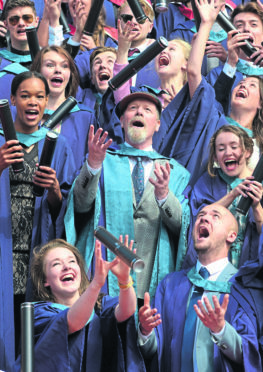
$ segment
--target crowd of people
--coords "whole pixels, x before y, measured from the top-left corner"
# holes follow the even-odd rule
[[[254,172],[263,152],[263,5],[260,0],[203,0],[168,2],[166,10],[150,0],[133,0],[144,16],[142,21],[135,16],[127,0],[105,0],[98,14],[93,35],[85,32],[89,16],[97,5],[96,0],[1,0],[0,39],[0,137],[0,370],[6,372],[20,371],[22,360],[20,307],[23,302],[34,302],[34,348],[32,355],[35,371],[150,372],[180,371],[184,372],[243,371],[263,371],[263,232],[263,178],[256,178]],[[97,226],[103,226],[131,251],[144,260],[144,269],[137,272],[94,237]],[[159,36],[167,38],[167,47],[114,90],[108,82],[148,49]],[[75,104],[51,130],[46,125],[50,117],[71,97]],[[48,135],[57,140],[50,164],[44,166],[40,161]],[[26,30],[35,27],[40,49],[35,56],[30,49]],[[218,19],[222,14],[233,24],[233,29],[227,33]],[[13,120],[7,124],[2,113],[8,103]],[[6,125],[15,127],[16,138],[7,138]],[[243,212],[239,206],[243,200],[250,200],[249,208]],[[200,21],[194,20],[194,14],[199,14]]]

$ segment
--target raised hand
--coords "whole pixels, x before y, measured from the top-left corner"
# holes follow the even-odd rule
[[[166,162],[165,166],[161,165],[157,162],[155,164],[155,168],[154,173],[156,177],[155,181],[153,178],[149,178],[149,182],[154,186],[155,197],[159,200],[165,199],[167,197],[169,190],[170,170],[170,166],[169,162]]]
[[[146,336],[150,334],[154,328],[158,326],[161,322],[160,314],[158,313],[156,308],[151,309],[150,304],[150,296],[148,292],[147,291],[144,295],[144,305],[140,308],[139,313],[140,330],[142,334]]]
[[[203,23],[214,23],[216,19],[219,12],[225,4],[225,1],[220,1],[216,6],[214,0],[209,1],[207,0],[195,0],[196,5],[200,15],[201,21]]]
[[[129,282],[130,268],[127,264],[125,264],[120,258],[117,264],[118,265],[113,266],[111,270],[113,273],[117,278],[119,283],[124,284],[124,285]],[[134,241],[132,239],[129,243],[129,236],[127,235],[125,235],[124,241],[124,245],[130,250],[132,251],[132,249]],[[119,238],[119,239],[121,243],[123,242],[123,238],[121,234]],[[134,248],[133,252],[135,253],[136,250]]]
[[[109,271],[110,270],[119,263],[119,259],[117,258],[115,259],[111,262],[106,261],[102,258],[101,249],[101,245],[100,241],[96,240],[95,245],[95,272],[94,277],[92,281],[93,285],[100,289],[103,286]]]
[[[101,128],[100,127],[94,135],[94,126],[92,125],[90,126],[88,144],[89,151],[88,158],[87,160],[90,167],[94,169],[98,169],[101,168],[103,161],[105,158],[107,149],[111,144],[113,139],[108,139],[110,140],[106,141],[108,135],[108,131],[103,133],[103,129]]]
[[[227,308],[229,300],[229,294],[225,294],[223,301],[221,306],[218,299],[215,295],[212,297],[214,308],[211,305],[207,297],[204,297],[204,301],[205,307],[200,299],[198,301],[198,305],[193,305],[197,315],[204,325],[210,329],[214,333],[218,333],[224,328],[225,324],[225,315]]]

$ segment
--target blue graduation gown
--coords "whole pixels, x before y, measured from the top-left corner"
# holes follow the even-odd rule
[[[190,98],[188,84],[184,86],[172,101],[163,111],[161,117],[161,125],[159,131],[153,136],[153,147],[159,153],[165,156],[173,158],[185,167],[191,174],[190,184],[193,185],[200,176],[205,172],[207,165],[209,149],[209,141],[214,132],[224,124],[228,124],[223,113],[221,105],[216,101],[213,87],[202,77],[202,81],[196,90],[191,100]]]
[[[192,39],[195,33],[193,29],[194,26],[195,28],[195,24],[194,20],[188,20],[183,23],[179,23],[174,30],[171,31],[169,38],[169,40],[172,40],[176,38],[181,39],[191,44]],[[206,76],[207,74],[207,56],[205,55],[203,60],[202,69],[202,75]],[[221,43],[223,47],[227,50],[227,41],[225,38]],[[220,60],[219,63],[221,65],[223,64]]]
[[[192,285],[187,277],[187,271],[184,271],[168,274],[165,279],[161,282],[157,289],[153,307],[156,307],[161,314],[162,322],[156,329],[156,333],[158,346],[158,353],[159,371],[165,372],[176,371],[180,371],[181,361],[181,353],[186,309],[188,298]],[[230,301],[226,315],[226,320],[235,328],[242,338],[242,342],[244,371],[260,371],[259,365],[261,365],[256,332],[254,327],[255,323],[252,309],[243,307],[238,301],[238,296],[230,296]],[[214,349],[214,372],[225,371],[243,371],[242,367],[235,365],[220,352],[219,348],[215,344]],[[156,371],[156,357],[155,355],[153,371]]]
[[[154,27],[156,28],[157,34],[157,38],[161,37],[159,36],[164,36],[165,38],[170,40],[170,33],[174,30],[176,29],[177,25],[182,23],[186,21],[187,20],[186,16],[181,13],[179,9],[179,4],[170,3],[168,6],[168,10],[165,12],[158,14],[154,22]]]
[[[68,334],[67,315],[68,309],[62,310],[52,307],[52,304],[47,302],[40,302],[35,304],[35,371],[40,372],[63,372],[68,371],[77,372],[81,371],[102,372],[121,372],[125,371],[130,372],[144,372],[145,368],[144,363],[136,344],[136,330],[133,316],[126,321],[125,328],[126,348],[123,347],[114,313],[115,308],[118,302],[118,298],[111,298],[107,297],[103,298],[102,311],[94,313],[92,320],[81,330],[69,335]],[[13,372],[20,371],[20,356],[13,369]],[[126,361],[124,358],[124,352],[126,355]]]
[[[72,111],[65,116],[62,120],[61,129],[61,133],[66,139],[72,150],[75,162],[76,169],[79,169],[83,163],[83,160],[88,152],[88,136],[90,125],[92,124],[96,127],[96,123],[97,121],[93,112],[83,105],[78,104],[79,111]]]
[[[263,310],[263,283],[262,279],[263,259],[263,235],[261,231],[259,246],[259,253],[257,259],[246,262],[246,264],[239,269],[239,271],[235,277],[235,281],[233,283],[233,288],[239,292],[244,294],[244,286],[246,289],[245,295],[249,302],[253,308],[256,314],[258,334],[258,338],[262,360],[263,365],[263,320],[262,316]]]
[[[196,250],[195,252],[192,236],[192,232],[198,212],[205,206],[213,203],[217,201],[227,194],[227,184],[220,176],[218,172],[216,172],[216,177],[212,178],[206,171],[199,179],[194,186],[189,196],[189,202],[191,210],[191,216],[188,237],[188,250],[184,261],[183,268],[191,267],[196,263],[197,257]],[[239,266],[241,266],[248,260],[256,259],[258,256],[258,248],[259,236],[257,232],[256,225],[251,207],[247,219],[247,224],[245,232],[245,236],[240,258]]]
[[[13,303],[13,274],[12,251],[12,229],[11,214],[10,189],[9,170],[7,167],[3,172],[0,178],[0,185],[1,189],[0,196],[0,292],[0,368],[9,372],[14,361],[14,326]],[[44,193],[43,197],[36,197],[33,223],[32,238],[32,248],[39,244],[47,242],[52,239],[62,237],[64,230],[63,220],[66,207],[66,203],[67,193],[74,178],[75,166],[72,152],[65,140],[61,135],[58,139],[51,167],[56,170],[56,175],[59,181],[63,198],[61,209],[55,221],[52,220],[47,200],[47,189]],[[44,138],[38,144],[38,152],[40,157],[43,148]],[[0,148],[5,142],[4,137],[0,135]]]
[[[11,84],[14,77],[18,74],[25,71],[28,71],[28,69],[19,63],[14,63],[10,60],[5,58],[0,54],[0,99],[8,99],[11,106],[10,95],[11,97]],[[17,55],[19,61],[20,60],[20,58],[22,63],[24,59],[28,58],[28,56],[23,56]],[[4,51],[6,49],[1,49],[0,51]],[[31,56],[30,59],[31,61]]]

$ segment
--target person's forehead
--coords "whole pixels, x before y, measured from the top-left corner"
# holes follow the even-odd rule
[[[64,258],[75,257],[74,253],[67,248],[65,247],[54,247],[47,252],[44,259],[46,262]]]
[[[128,6],[130,5],[125,5],[121,8],[120,13],[121,14],[132,14],[133,16],[133,13],[130,7]]]
[[[238,13],[234,18],[234,23],[244,21],[250,21],[248,22],[255,21],[260,21],[262,25],[262,23],[261,18],[257,14],[249,12],[240,12],[242,13]]]
[[[49,59],[53,61],[68,61],[68,60],[65,55],[62,54],[55,51],[49,51],[43,55],[43,60],[49,60]]]
[[[239,86],[240,84],[249,83],[253,83],[257,85],[259,85],[259,79],[256,77],[247,77],[243,79],[239,82]]]
[[[34,15],[34,12],[32,8],[28,6],[24,7],[17,7],[10,10],[7,15],[9,17],[11,15],[27,14],[31,14]]]
[[[108,52],[103,52],[99,54],[94,58],[94,62],[100,60],[108,60],[113,59],[115,60],[116,58],[116,54],[114,52],[106,51]]]
[[[227,212],[224,207],[223,207],[219,205],[209,205],[205,207],[197,214],[205,214],[214,213],[218,213],[223,216],[226,215]]]

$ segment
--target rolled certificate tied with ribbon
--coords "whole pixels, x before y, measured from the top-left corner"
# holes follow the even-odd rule
[[[86,22],[83,31],[83,33],[87,35],[92,36],[101,10],[103,5],[104,0],[96,0],[92,2],[92,5]]]
[[[70,112],[77,103],[77,101],[74,97],[70,96],[55,110],[55,112],[43,123],[43,127],[50,129],[52,129],[61,121],[64,116]]]
[[[165,38],[161,36],[134,59],[122,70],[110,80],[108,83],[111,89],[116,90],[132,77],[140,70],[145,66],[153,59],[163,50],[168,46],[168,42]]]
[[[167,11],[168,9],[169,0],[156,0],[155,5],[155,11],[158,13],[162,13]]]
[[[31,56],[32,62],[40,50],[40,48],[37,33],[37,29],[34,27],[26,27],[26,31],[27,39]]]
[[[26,302],[21,304],[21,372],[34,372],[34,304],[30,302]]]
[[[63,30],[63,34],[71,33],[69,32],[71,31],[65,15],[65,14],[61,8],[59,22],[61,26],[62,24]]]
[[[46,166],[50,167],[55,149],[58,136],[58,134],[54,132],[50,131],[48,132],[47,132],[45,140],[40,159],[39,164],[39,166]],[[42,196],[44,192],[44,188],[35,184],[34,183],[33,190],[33,194],[38,197]]]
[[[251,197],[246,197],[242,196],[236,208],[236,211],[241,214],[246,215],[253,201]],[[254,179],[259,182],[262,183],[263,179],[263,154],[262,154],[253,172],[252,176],[254,176]]]
[[[239,32],[228,17],[221,11],[220,11],[218,15],[216,20],[219,25],[228,33],[230,31],[235,30],[238,32]],[[251,45],[251,44],[248,40],[244,40],[246,44],[241,46],[240,47],[249,58],[253,53],[257,51],[257,49]],[[259,61],[258,65],[260,63]]]
[[[17,140],[16,132],[13,121],[12,115],[10,110],[9,101],[6,99],[1,99],[0,102],[0,117],[4,134],[5,138],[6,141],[13,140]],[[16,163],[12,164],[12,166],[14,173],[19,173],[24,171],[24,166],[23,162],[18,162],[20,163]]]
[[[134,15],[134,16],[139,24],[143,24],[146,20],[148,18],[145,14],[141,5],[138,0],[127,0],[128,3]]]
[[[145,265],[143,260],[131,251],[113,235],[103,227],[99,226],[95,229],[94,233],[95,237],[105,246],[109,249],[137,273],[141,272],[144,268]]]

